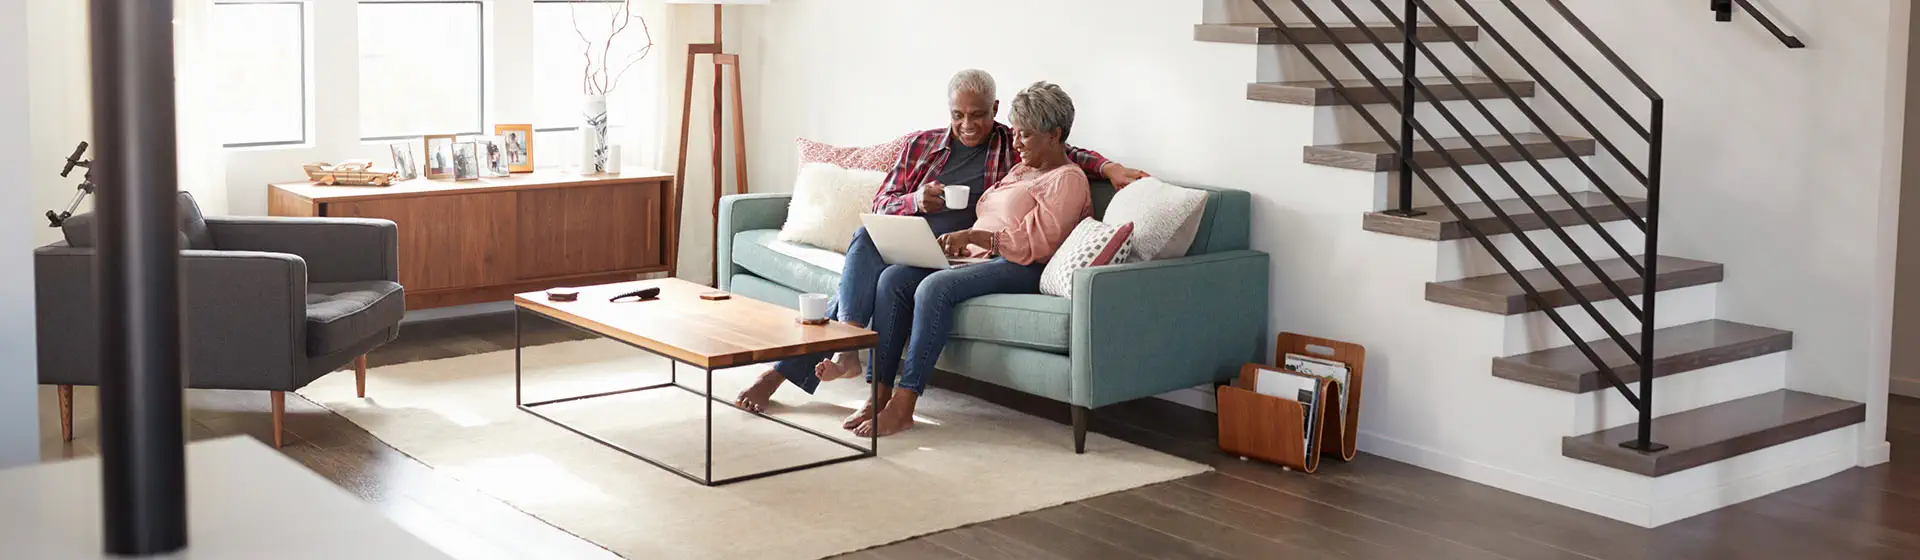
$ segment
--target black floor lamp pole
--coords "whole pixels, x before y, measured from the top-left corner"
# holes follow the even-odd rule
[[[187,545],[187,516],[182,398],[179,265],[172,9],[171,0],[92,0],[90,14],[94,136],[98,149],[93,169],[101,192],[96,201],[97,259],[102,377],[99,396],[105,551],[116,555],[153,555],[177,551]]]

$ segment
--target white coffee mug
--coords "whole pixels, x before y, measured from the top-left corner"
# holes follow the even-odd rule
[[[949,185],[944,187],[944,193],[946,206],[950,209],[964,209],[968,207],[970,201],[971,187],[966,185]]]
[[[808,321],[819,321],[827,319],[826,315],[827,311],[829,295],[808,293],[799,295],[799,312],[802,319]]]

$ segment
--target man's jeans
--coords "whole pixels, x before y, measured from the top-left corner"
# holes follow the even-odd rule
[[[880,302],[872,327],[880,336],[868,372],[868,379],[918,394],[923,392],[951,331],[954,308],[961,302],[989,294],[1037,294],[1044,263],[1022,265],[998,258],[987,262],[948,270],[936,270],[900,265],[889,266],[882,274],[879,283]]]
[[[856,232],[847,252],[837,293],[826,313],[844,322],[864,327],[871,323],[875,313],[875,296],[882,273],[889,267],[879,253],[865,227]],[[773,368],[789,381],[809,393],[813,393],[820,382],[813,369],[817,364],[830,357],[831,353],[820,353],[791,358],[777,362]],[[971,207],[966,210],[953,210],[925,216],[935,236],[970,228],[976,219]]]

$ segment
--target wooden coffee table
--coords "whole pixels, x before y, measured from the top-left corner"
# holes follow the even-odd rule
[[[715,486],[876,456],[877,434],[865,448],[776,417],[748,411],[712,394],[714,370],[766,363],[803,355],[869,348],[877,343],[877,333],[836,321],[817,326],[799,325],[797,311],[738,296],[718,301],[702,300],[699,295],[714,292],[712,288],[676,279],[658,279],[580,288],[577,302],[551,302],[543,291],[515,295],[515,401],[520,409],[597,442],[704,485]],[[533,314],[667,358],[672,365],[670,382],[640,387],[533,402],[522,400],[520,321],[525,314]],[[535,410],[541,406],[656,389],[681,389],[706,398],[705,473],[698,475],[646,456]],[[827,440],[857,452],[851,455],[718,480],[713,479],[713,406],[716,402]],[[682,364],[706,371],[704,392],[678,383],[677,369]],[[616,296],[649,287],[661,288],[658,300],[610,302]],[[878,398],[878,385],[873,385],[874,399]]]

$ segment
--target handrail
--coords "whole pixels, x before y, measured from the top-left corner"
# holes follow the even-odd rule
[[[1712,0],[1712,10],[1716,12],[1716,20],[1722,22],[1732,22],[1734,8],[1737,7],[1745,11],[1750,15],[1778,40],[1782,42],[1787,48],[1794,49],[1806,48],[1805,43],[1799,38],[1785,31],[1763,11],[1759,9],[1748,0]]]
[[[1649,146],[1644,168],[1611,140],[1466,0],[1456,0],[1489,37],[1497,41],[1544,90],[1647,190],[1646,211],[1637,213],[1521,95],[1445,21],[1428,0],[1406,0],[1401,16],[1383,0],[1370,1],[1400,33],[1398,54],[1345,0],[1332,3],[1347,20],[1332,25],[1304,0],[1290,2],[1322,35],[1333,36],[1332,26],[1352,24],[1372,47],[1402,74],[1395,85],[1380,77],[1344,41],[1331,44],[1362,76],[1367,86],[1384,94],[1398,113],[1399,134],[1394,134],[1351,90],[1328,66],[1311,48],[1298,52],[1331,84],[1343,104],[1357,110],[1368,126],[1392,147],[1400,166],[1399,199],[1386,215],[1413,216],[1412,191],[1416,176],[1519,287],[1533,305],[1568,336],[1574,346],[1640,415],[1638,439],[1622,445],[1648,453],[1665,448],[1652,440],[1653,323],[1657,266],[1660,153],[1664,132],[1664,100],[1558,0],[1544,0],[1650,101],[1651,113],[1644,124],[1614,98],[1512,0],[1500,1],[1575,75]],[[1525,188],[1525,184],[1494,157],[1488,142],[1477,138],[1434,87],[1466,88],[1461,75],[1421,39],[1419,24],[1423,16],[1448,38],[1442,44],[1462,46],[1473,72],[1489,77],[1504,98],[1513,101],[1533,127],[1551,139],[1552,149],[1515,151],[1567,204],[1580,221],[1562,224]],[[1632,390],[1534,284],[1488,236],[1511,234],[1580,311],[1584,312],[1641,371],[1638,391]],[[1517,221],[1514,215],[1529,216],[1573,254],[1640,328],[1636,345],[1597,308],[1593,298],[1562,271]],[[1646,238],[1638,259],[1614,238],[1539,158],[1567,158]],[[1633,269],[1638,284],[1622,287],[1565,229],[1585,225]],[[1453,171],[1504,230],[1489,233],[1468,217],[1461,205],[1433,179],[1430,171]],[[1464,166],[1485,162],[1524,207],[1511,214]],[[1517,134],[1476,95],[1462,99],[1512,147],[1522,145]],[[1465,144],[1477,161],[1463,162],[1446,148],[1433,150],[1442,165],[1416,159],[1415,138],[1437,148],[1448,137]],[[1300,28],[1290,28],[1265,0],[1252,0],[1292,45]],[[1426,102],[1451,130],[1430,128],[1416,112],[1420,102]],[[1416,77],[1423,58],[1445,81],[1431,85]],[[1637,305],[1628,287],[1640,291]]]

